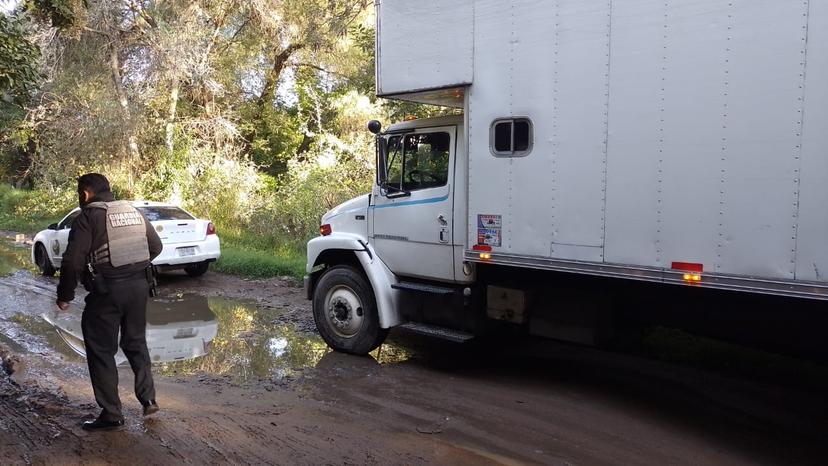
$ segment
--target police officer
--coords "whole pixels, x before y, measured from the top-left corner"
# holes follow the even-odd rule
[[[128,360],[135,376],[135,392],[146,416],[158,411],[145,335],[146,325],[146,308],[149,292],[147,270],[151,261],[162,252],[162,244],[157,233],[144,216],[127,201],[115,201],[109,182],[102,174],[90,173],[78,178],[78,191],[81,213],[72,224],[67,250],[63,256],[57,293],[57,307],[65,311],[73,299],[79,276],[89,293],[85,299],[86,305],[82,317],[82,328],[89,372],[96,400],[102,411],[96,420],[84,422],[83,428],[87,430],[121,430],[124,422],[118,390],[118,374],[114,357],[119,346],[118,335],[120,330],[120,346]]]

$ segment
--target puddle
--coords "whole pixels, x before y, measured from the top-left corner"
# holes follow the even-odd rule
[[[195,296],[172,300],[150,300],[147,311],[147,344],[151,360],[155,363],[160,363],[200,357],[206,354],[209,345],[217,332],[216,316],[210,311],[206,298]],[[48,335],[55,334],[64,343],[56,346],[66,355],[67,349],[81,357],[85,357],[81,322],[82,312],[78,306],[72,306],[68,312],[49,312],[41,315],[43,324],[49,326],[51,331],[43,332],[31,325],[26,326],[31,331],[47,335],[48,340],[53,341]],[[117,364],[122,365],[128,361],[120,349],[115,357]]]
[[[167,376],[205,374],[226,375],[238,380],[271,379],[288,377],[301,370],[314,366],[329,350],[319,336],[297,332],[287,325],[272,322],[278,311],[261,309],[254,304],[218,298],[207,298],[196,295],[184,295],[170,299],[154,299],[149,302],[147,313],[147,345],[156,374]],[[73,359],[85,355],[81,326],[81,311],[79,307],[73,307],[66,313],[49,313],[36,317],[19,314],[11,319],[33,334],[45,335],[51,346]],[[126,358],[119,349],[115,361],[120,365],[127,365]]]
[[[208,352],[201,358],[162,364],[154,369],[156,373],[169,376],[205,374],[228,375],[237,380],[278,379],[295,376],[298,372],[316,366],[325,355],[331,351],[318,335],[296,331],[291,325],[278,322],[280,310],[262,308],[253,303],[223,298],[205,298],[190,295],[185,301],[192,299],[206,300],[210,312],[214,313],[217,323],[217,333],[208,346]],[[397,363],[410,359],[411,353],[404,348],[391,344],[386,344],[371,354],[381,364]]]
[[[292,377],[304,369],[315,367],[330,350],[319,335],[298,332],[291,326],[277,321],[280,310],[261,308],[252,303],[221,298],[207,298],[196,295],[183,295],[175,298],[150,300],[148,308],[147,342],[155,373],[164,376],[212,374],[226,376],[239,381]],[[22,315],[20,324],[34,333],[46,334],[48,341],[63,353],[75,358],[84,355],[80,307],[73,307],[69,312],[44,314],[39,320]],[[381,364],[394,364],[409,360],[413,355],[410,349],[392,343],[383,345],[370,355]],[[121,366],[128,363],[120,349],[115,359]]]
[[[69,350],[59,332],[47,321],[40,316],[19,313],[12,316],[9,320],[12,323],[16,324],[19,329],[9,328],[4,329],[5,337],[9,340],[14,342],[13,347],[23,349],[27,352],[45,353],[48,347],[57,349],[70,360],[78,362],[84,361],[78,355]],[[46,340],[45,345],[26,337],[26,334],[42,336]]]
[[[29,246],[18,246],[13,241],[6,239],[0,240],[0,276],[5,276],[22,269],[33,271],[36,270],[31,262]]]
[[[319,335],[297,331],[294,325],[281,319],[284,308],[260,307],[255,302],[182,294],[170,298],[149,300],[147,314],[147,340],[149,353],[156,373],[165,376],[211,374],[229,377],[238,381],[292,377],[305,369],[315,367],[330,350]],[[83,300],[80,294],[68,311],[59,313],[54,308],[55,280],[33,275],[29,248],[20,246],[5,238],[0,238],[0,288],[5,290],[5,297],[0,304],[0,340],[21,352],[46,354],[56,349],[69,362],[83,363],[85,355],[81,326]],[[379,364],[395,364],[413,359],[414,349],[392,340],[370,354]],[[115,360],[120,365],[127,365],[126,358],[119,349]]]
[[[218,331],[208,347],[209,351],[205,356],[198,359],[164,364],[157,368],[156,372],[163,375],[188,375],[206,373],[231,376],[241,380],[282,378],[292,376],[296,371],[315,366],[329,350],[320,337],[298,332],[288,325],[273,322],[279,311],[262,309],[254,304],[220,298],[211,298],[206,301],[216,317]]]

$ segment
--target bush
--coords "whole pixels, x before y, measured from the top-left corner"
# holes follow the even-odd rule
[[[259,238],[270,238],[277,240],[268,246],[289,244],[300,245],[301,249],[309,239],[317,235],[322,215],[339,204],[357,196],[370,192],[373,175],[373,161],[367,161],[351,156],[347,153],[329,154],[318,156],[312,161],[299,162],[291,164],[288,174],[281,178],[264,206],[253,214],[246,226],[247,231]],[[324,157],[330,159],[326,164]]]
[[[74,190],[53,191],[39,190],[32,191],[16,189],[6,184],[0,184],[0,228],[2,229],[32,234],[43,229],[51,223],[57,222],[77,204],[77,197]]]

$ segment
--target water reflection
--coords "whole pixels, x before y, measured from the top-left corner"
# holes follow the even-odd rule
[[[180,295],[172,298],[150,300],[148,307],[147,343],[156,374],[167,376],[209,374],[228,376],[236,380],[279,379],[293,376],[304,369],[315,367],[330,350],[318,335],[299,332],[291,325],[280,322],[278,318],[282,310],[258,307],[255,303],[221,298],[207,298],[196,295]],[[67,348],[81,356],[85,356],[81,327],[81,306],[72,306],[68,312],[46,314],[42,316],[55,330],[62,340],[59,344],[63,350]],[[370,355],[381,364],[399,363],[412,358],[412,351],[403,346],[386,343]],[[119,349],[115,361],[122,365],[128,361]]]
[[[315,366],[318,362],[329,350],[319,336],[298,332],[292,327],[274,320],[280,311],[263,309],[254,304],[219,298],[209,298],[209,305],[218,318],[218,333],[212,344],[210,353],[199,360],[184,361],[163,365],[159,372],[166,375],[208,373],[230,376],[241,379],[266,379],[290,377],[300,370]]]
[[[417,358],[417,353],[407,346],[398,345],[392,342],[386,342],[370,353],[370,356],[380,364],[386,365],[402,363]]]
[[[199,296],[187,296],[174,299],[163,299],[151,300],[148,305],[146,338],[150,357],[153,363],[162,363],[201,357],[207,353],[211,342],[217,335],[218,325],[216,316],[211,310],[207,299]],[[43,314],[44,319],[54,326],[57,333],[73,352],[85,357],[85,353],[81,325],[81,309],[77,306],[73,306],[66,312]],[[127,360],[120,348],[115,357],[117,365],[125,364]]]
[[[7,239],[4,238],[0,240],[0,276],[8,275],[17,270],[34,270],[31,260],[29,256],[31,249],[27,246],[19,246]]]

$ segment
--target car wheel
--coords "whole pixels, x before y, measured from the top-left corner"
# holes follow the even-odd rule
[[[208,261],[195,264],[189,265],[184,268],[185,272],[191,277],[196,277],[200,276],[204,274],[208,271],[209,265]]]
[[[360,355],[365,355],[379,346],[384,340],[388,333],[387,329],[380,328],[378,313],[373,292],[369,283],[362,273],[349,266],[338,266],[330,269],[323,274],[314,290],[313,303],[313,314],[318,331],[327,344],[336,351]]]
[[[56,271],[50,260],[47,252],[45,248],[42,243],[38,243],[35,247],[35,262],[40,272],[44,276],[51,277],[55,275]]]

